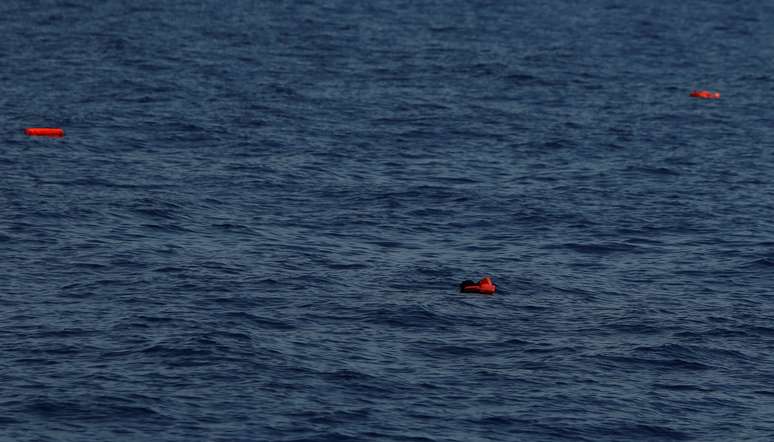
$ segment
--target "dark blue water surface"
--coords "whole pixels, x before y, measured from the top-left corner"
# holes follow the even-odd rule
[[[18,441],[620,441],[625,440],[774,441],[774,3],[750,1],[633,2],[620,0],[510,2],[446,0],[430,1],[44,1],[6,0],[0,3],[0,397],[0,439]],[[457,283],[489,274],[499,286],[493,297],[457,293]],[[63,127],[64,139],[27,138],[24,127]],[[687,96],[693,88],[721,91],[721,100],[698,100]]]

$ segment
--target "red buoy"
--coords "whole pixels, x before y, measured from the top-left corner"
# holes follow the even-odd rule
[[[60,128],[25,128],[25,134],[29,136],[34,136],[57,137],[64,137],[64,131]]]
[[[692,97],[693,97],[705,99],[719,99],[720,97],[720,93],[718,92],[714,92],[703,90],[695,90],[690,93],[691,98]]]
[[[496,287],[493,283],[490,277],[485,277],[477,283],[469,280],[463,281],[460,285],[460,291],[464,293],[477,293],[490,295],[495,293]]]

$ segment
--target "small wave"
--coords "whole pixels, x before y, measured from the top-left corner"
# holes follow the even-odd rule
[[[219,223],[217,224],[211,224],[215,229],[220,230],[226,232],[233,233],[252,234],[256,232],[246,225],[230,223]]]
[[[639,335],[656,335],[664,332],[665,331],[661,328],[644,324],[638,319],[637,320],[616,322],[617,323],[611,323],[604,326],[617,332]]]
[[[140,207],[133,210],[136,214],[142,215],[146,217],[153,218],[172,220],[176,218],[176,214],[175,211],[168,208],[146,207]]]
[[[749,333],[754,335],[756,334],[758,335],[770,337],[774,336],[774,327],[763,326],[757,325],[748,326],[744,329]]]
[[[362,317],[363,321],[396,327],[408,328],[441,327],[449,326],[452,322],[451,320],[426,308],[422,308],[418,306],[403,306],[395,309],[379,308],[372,311],[366,314]]]
[[[639,424],[634,425],[628,424],[613,428],[600,428],[601,433],[619,437],[623,439],[640,440],[644,438],[648,440],[669,441],[674,441],[691,440],[695,438],[689,434],[666,426]]]
[[[674,384],[658,383],[658,382],[653,384],[653,388],[658,389],[662,389],[672,391],[691,391],[708,392],[713,390],[699,385],[681,384]]]
[[[606,243],[567,243],[556,245],[543,246],[548,249],[565,248],[584,254],[605,255],[623,252],[628,252],[639,251],[640,247],[636,245],[623,242],[610,242]]]
[[[148,406],[114,403],[118,401],[123,402],[123,400],[108,398],[84,398],[80,401],[74,401],[38,400],[32,401],[25,406],[24,412],[41,416],[47,418],[64,418],[83,421],[112,420],[117,416],[124,418],[145,418],[163,416],[159,412]]]
[[[154,183],[120,183],[109,180],[89,177],[90,178],[79,178],[71,180],[41,180],[41,184],[48,184],[66,186],[104,187],[108,188],[125,189],[157,189],[166,187],[170,187],[174,186],[170,184]]]
[[[683,338],[690,338],[703,339],[709,337],[742,337],[749,336],[753,333],[745,327],[744,329],[733,329],[718,327],[695,331],[683,331],[677,332],[672,336]]]
[[[543,142],[541,146],[543,149],[547,149],[554,150],[563,149],[575,147],[577,143],[573,140],[561,139],[553,139],[555,140],[550,140]],[[556,178],[552,177],[550,178],[553,180]]]
[[[138,352],[148,355],[155,355],[172,358],[181,357],[210,356],[214,353],[210,350],[198,345],[180,345],[182,346],[163,344],[157,344],[147,347]]]
[[[634,348],[634,352],[649,354],[650,353],[659,355],[670,356],[686,359],[703,360],[717,361],[721,358],[729,358],[735,360],[742,360],[747,359],[747,355],[740,350],[728,349],[707,346],[705,345],[688,345],[667,344],[656,346],[642,346]]]
[[[89,262],[72,262],[71,265],[78,269],[91,270],[103,270],[109,267],[108,265],[99,263]]]
[[[454,345],[443,345],[439,346],[431,346],[427,348],[433,353],[438,354],[457,356],[468,356],[478,354],[479,350],[468,346]]]
[[[288,321],[284,321],[280,319],[265,317],[241,311],[233,311],[231,312],[222,313],[221,316],[230,320],[236,320],[247,325],[261,329],[270,330],[284,330],[284,331],[297,329],[297,327]]]
[[[357,442],[370,439],[368,437],[364,438],[359,435],[354,436],[349,434],[337,431],[309,431],[309,435],[293,437],[292,442],[339,442],[337,441],[345,442]],[[298,427],[294,429],[294,432],[304,432],[304,425],[302,422]],[[367,435],[380,434],[375,432],[369,432]],[[315,428],[319,427],[319,423],[316,423],[312,426]],[[282,433],[287,433],[287,431],[283,429]]]
[[[752,261],[747,264],[748,267],[774,268],[774,258],[770,258],[766,257],[768,258],[762,258]]]
[[[668,370],[695,370],[700,371],[713,369],[715,367],[697,362],[674,358],[670,359],[657,359],[627,356],[603,355],[601,359],[613,362],[617,365],[621,364],[629,366],[646,367],[657,367]]]
[[[336,382],[367,381],[375,379],[374,377],[363,372],[351,369],[342,369],[331,372],[323,373],[323,378]]]
[[[185,227],[178,224],[149,224],[141,224],[141,227],[151,230],[161,232],[175,233],[188,232],[193,232],[193,231]]]
[[[164,267],[160,267],[153,269],[152,270],[152,271],[162,273],[180,273],[188,271],[188,269],[180,267],[172,266],[162,266]]]
[[[680,172],[674,169],[666,167],[659,167],[637,166],[629,166],[624,169],[625,172],[634,172],[647,174],[651,175],[666,176],[677,176],[681,174]]]
[[[367,264],[359,263],[327,263],[326,267],[333,270],[359,270],[366,269],[369,267]]]

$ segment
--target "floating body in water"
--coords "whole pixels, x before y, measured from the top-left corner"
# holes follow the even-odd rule
[[[36,136],[57,137],[64,137],[64,131],[60,128],[25,128],[25,134],[29,136]]]
[[[693,97],[705,99],[719,99],[720,97],[720,93],[718,92],[714,92],[703,90],[695,90],[690,93],[691,98],[692,97]]]
[[[485,277],[477,283],[469,280],[463,281],[460,285],[460,291],[464,293],[478,293],[490,295],[495,293],[496,287],[493,283],[490,277]]]

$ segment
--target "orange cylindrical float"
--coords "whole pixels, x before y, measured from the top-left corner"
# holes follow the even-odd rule
[[[25,134],[29,136],[34,136],[57,137],[64,137],[64,131],[60,128],[25,128]]]
[[[718,92],[713,92],[705,90],[695,90],[690,93],[691,98],[692,97],[693,97],[705,99],[719,99],[720,97],[720,93]]]

